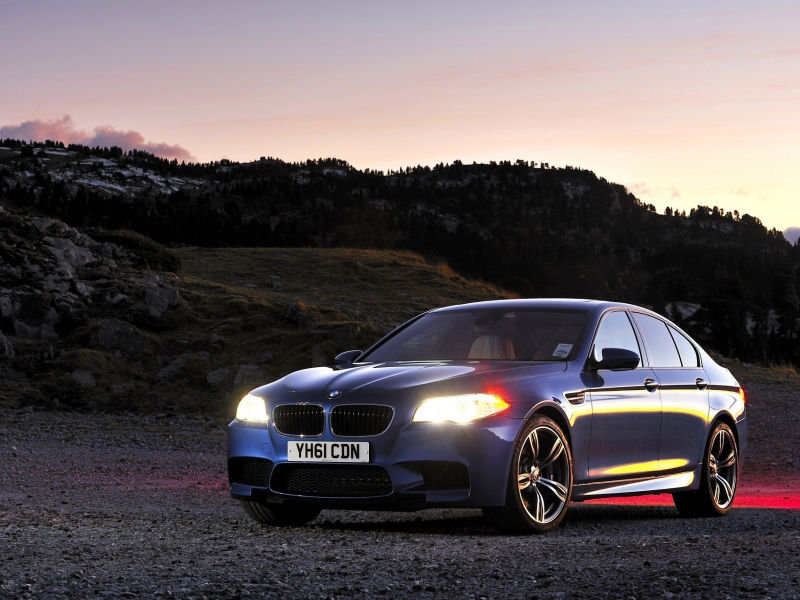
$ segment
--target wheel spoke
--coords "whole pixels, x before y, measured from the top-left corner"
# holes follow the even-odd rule
[[[724,430],[720,430],[718,433],[719,445],[719,451],[715,454],[718,456],[722,454],[726,440],[726,434]]]
[[[541,493],[538,488],[534,487],[536,495],[536,504],[535,519],[539,522],[544,522],[545,518],[545,504],[544,499]]]
[[[726,497],[725,504],[727,504],[733,497],[733,490],[729,482],[719,475],[717,475],[716,479],[719,486],[724,492]]]
[[[523,473],[518,475],[518,482],[519,490],[521,491],[530,487],[531,483],[531,474]]]
[[[541,469],[544,469],[556,460],[561,454],[564,450],[564,448],[560,438],[556,438],[556,440],[553,445],[548,456],[537,466]]]
[[[566,501],[567,493],[568,493],[567,488],[560,483],[556,481],[544,478],[540,478],[539,482],[546,487],[555,494],[562,503]]]
[[[540,448],[539,447],[539,442],[538,437],[535,428],[528,437],[528,441],[531,447],[532,456],[534,463],[538,456]]]
[[[717,461],[717,468],[719,469],[729,467],[736,463],[736,459],[735,452],[731,450],[731,453],[721,462]]]
[[[713,477],[714,482],[714,486],[713,497],[715,503],[719,505],[720,487],[719,479],[715,474]]]

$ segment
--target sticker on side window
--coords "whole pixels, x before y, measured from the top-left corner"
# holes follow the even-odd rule
[[[554,357],[561,358],[568,356],[574,344],[564,344],[562,343],[557,346],[552,356]]]

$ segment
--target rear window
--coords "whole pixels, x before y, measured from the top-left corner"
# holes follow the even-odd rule
[[[658,368],[669,368],[682,366],[676,346],[664,322],[648,315],[634,312],[632,315],[643,336],[651,358],[651,367]]]
[[[400,361],[479,360],[550,361],[563,361],[570,357],[582,331],[586,313],[581,311],[509,310],[476,310],[436,312],[427,314],[382,344],[361,360],[373,362]]]
[[[683,367],[700,367],[699,357],[695,348],[690,341],[673,327],[669,327],[669,330],[674,340],[679,352]]]

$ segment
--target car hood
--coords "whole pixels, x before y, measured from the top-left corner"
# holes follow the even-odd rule
[[[293,373],[276,382],[256,391],[273,396],[277,393],[287,400],[289,396],[295,401],[309,401],[312,397],[318,400],[335,391],[342,392],[337,399],[343,401],[360,401],[377,396],[388,399],[393,396],[404,396],[417,390],[423,393],[452,394],[486,392],[507,388],[518,381],[561,372],[566,369],[566,362],[529,363],[497,361],[487,362],[397,362],[307,369]]]

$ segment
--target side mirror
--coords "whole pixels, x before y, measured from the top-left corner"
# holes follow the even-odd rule
[[[362,350],[352,350],[341,353],[335,357],[334,362],[335,365],[344,365],[351,364],[356,358],[362,354]]]
[[[597,361],[593,354],[590,360],[590,368],[593,370],[607,369],[608,370],[628,370],[636,368],[640,362],[640,356],[635,352],[626,349],[614,348],[604,348],[602,351],[602,360]]]

